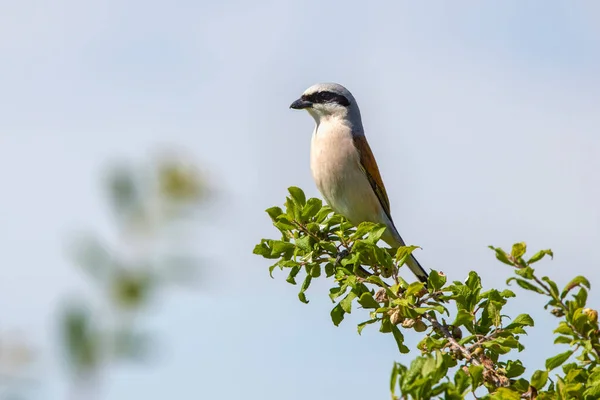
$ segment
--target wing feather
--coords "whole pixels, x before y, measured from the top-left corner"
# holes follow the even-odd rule
[[[353,137],[353,142],[359,153],[361,167],[367,178],[381,205],[390,221],[392,221],[389,199],[387,194],[375,159],[371,149],[364,135],[357,135]]]

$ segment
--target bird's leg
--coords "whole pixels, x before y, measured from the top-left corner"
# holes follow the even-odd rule
[[[343,251],[339,251],[336,257],[336,265],[341,265],[341,260],[346,257],[349,253],[350,252],[346,249],[341,250]]]

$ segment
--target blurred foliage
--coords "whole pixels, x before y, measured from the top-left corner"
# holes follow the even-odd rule
[[[35,373],[32,371],[36,357],[35,351],[25,339],[19,334],[5,332],[0,333],[0,399],[5,400],[20,400],[28,398],[29,393],[36,385]]]
[[[400,353],[409,353],[403,336],[410,331],[422,338],[416,347],[420,354],[407,366],[395,362],[392,370],[390,386],[392,399],[462,399],[470,395],[482,399],[600,399],[600,349],[597,311],[586,306],[590,284],[585,277],[577,276],[561,290],[553,280],[546,276],[540,277],[532,266],[546,257],[553,257],[552,250],[542,250],[527,258],[525,243],[516,243],[510,252],[491,247],[497,257],[514,275],[507,280],[507,284],[515,283],[522,289],[544,296],[548,300],[545,307],[558,319],[555,344],[564,346],[547,349],[548,357],[543,367],[528,371],[517,354],[525,350],[520,338],[534,326],[534,319],[526,313],[510,317],[502,311],[508,301],[516,297],[516,293],[506,288],[484,289],[478,274],[472,271],[464,281],[448,281],[446,274],[432,270],[427,285],[420,282],[409,283],[397,275],[408,255],[419,247],[407,246],[395,250],[379,247],[378,243],[386,226],[363,222],[356,228],[316,198],[307,199],[301,189],[290,186],[284,209],[275,206],[266,210],[281,235],[280,239],[263,239],[254,249],[254,253],[276,262],[268,269],[271,274],[276,268],[287,271],[287,282],[296,285],[299,275],[303,275],[298,295],[301,302],[308,303],[306,292],[314,278],[327,277],[332,284],[329,295],[334,305],[330,317],[337,327],[356,306],[368,312],[367,319],[358,325],[358,334],[368,325],[378,325],[380,333],[392,333]]]
[[[192,282],[199,263],[186,249],[182,249],[178,239],[172,243],[174,232],[207,197],[206,184],[193,164],[187,163],[176,157],[159,159],[151,169],[119,166],[111,170],[106,181],[111,209],[116,219],[116,228],[114,244],[93,234],[80,235],[72,248],[74,261],[86,274],[96,296],[89,295],[71,302],[64,311],[61,326],[66,361],[76,381],[85,382],[93,381],[108,364],[120,361],[138,361],[147,359],[151,349],[149,345],[150,335],[142,330],[138,322],[139,318],[162,290],[174,283],[188,285]]]

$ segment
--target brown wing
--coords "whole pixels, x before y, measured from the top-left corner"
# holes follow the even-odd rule
[[[358,135],[353,138],[354,145],[357,149],[359,153],[361,166],[369,181],[372,188],[376,194],[389,220],[392,221],[389,201],[377,164],[370,147],[364,135]]]

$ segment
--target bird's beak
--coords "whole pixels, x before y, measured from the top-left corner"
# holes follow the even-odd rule
[[[304,109],[312,107],[312,105],[313,103],[309,101],[301,99],[299,99],[295,101],[290,105],[290,108],[295,109]]]

